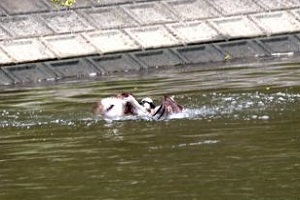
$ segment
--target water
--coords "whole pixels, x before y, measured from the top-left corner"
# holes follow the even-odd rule
[[[8,200],[57,199],[61,200],[120,199],[272,199],[285,199],[296,200],[300,199],[300,136],[299,131],[300,109],[300,63],[286,64],[254,63],[250,65],[236,65],[224,64],[216,66],[187,67],[168,70],[163,69],[157,73],[126,74],[124,79],[114,75],[87,80],[58,82],[52,85],[30,85],[19,87],[4,87],[0,92],[0,200]],[[149,96],[158,102],[163,94],[175,95],[176,100],[185,107],[185,112],[168,121],[153,121],[138,119],[127,119],[110,122],[94,116],[91,111],[94,102],[103,97],[125,91],[134,93],[138,98]]]

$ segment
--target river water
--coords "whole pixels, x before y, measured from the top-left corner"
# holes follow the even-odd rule
[[[241,65],[228,63],[217,65],[175,67],[171,69],[162,69],[154,72],[126,73],[123,78],[118,74],[79,80],[69,80],[57,82],[50,85],[45,84],[21,86],[1,87],[0,95],[0,200],[23,200],[44,199],[67,200],[122,199],[250,199],[281,199],[300,200],[300,64],[295,62],[291,64],[281,63],[254,63]],[[95,116],[91,112],[93,105],[99,98],[122,92],[132,92],[138,99],[150,95],[158,104],[163,94],[175,95],[175,99],[186,108],[182,114],[165,121],[152,121],[132,118],[124,120],[108,121]]]

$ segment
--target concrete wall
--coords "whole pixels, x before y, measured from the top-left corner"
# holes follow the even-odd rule
[[[300,1],[291,0],[184,0],[77,0],[76,6],[71,10],[55,7],[46,0],[0,0],[0,84],[4,85],[9,84],[77,76],[103,74],[118,71],[136,70],[156,66],[176,65],[181,64],[213,62],[234,59],[254,58],[279,55],[278,53],[290,55],[299,52],[299,35],[296,33],[300,31]],[[40,64],[36,61],[46,61]]]

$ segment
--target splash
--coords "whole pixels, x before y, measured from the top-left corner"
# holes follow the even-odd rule
[[[184,106],[185,107],[181,113],[174,114],[163,121],[180,120],[184,119],[191,120],[212,120],[216,119],[251,120],[269,121],[289,109],[295,109],[295,105],[299,105],[300,94],[284,92],[280,91],[281,92],[267,93],[258,92],[240,93],[207,93],[200,96],[193,97],[183,96],[181,100],[185,101]],[[101,123],[107,124],[116,122],[135,121],[157,121],[152,118],[144,116],[129,116],[114,118],[104,118],[91,114],[88,110],[84,108],[84,111],[78,111],[77,108],[71,109],[66,112],[65,110],[49,113],[49,111],[41,106],[36,110],[25,111],[19,108],[17,112],[16,109],[6,109],[0,110],[0,128],[7,128],[11,127],[28,129],[32,127],[61,126],[73,127],[82,126],[90,126]],[[198,105],[202,103],[202,107]]]

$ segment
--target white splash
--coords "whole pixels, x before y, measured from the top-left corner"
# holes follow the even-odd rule
[[[205,140],[203,141],[194,142],[188,143],[184,143],[176,145],[173,145],[172,148],[182,147],[193,146],[204,145],[215,144],[219,142],[219,140]]]

